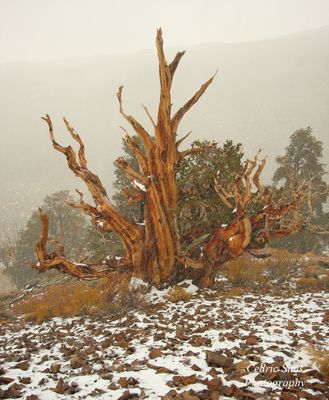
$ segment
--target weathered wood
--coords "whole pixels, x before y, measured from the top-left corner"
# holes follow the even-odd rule
[[[151,123],[153,132],[151,135],[135,118],[124,111],[122,98],[123,86],[119,87],[117,94],[119,105],[119,111],[141,140],[142,147],[130,136],[123,126],[126,143],[138,162],[138,170],[134,169],[125,159],[119,158],[116,162],[130,180],[133,193],[127,187],[123,191],[129,203],[143,201],[144,207],[144,221],[138,224],[122,216],[113,206],[99,177],[89,170],[83,141],[72,125],[64,117],[64,124],[72,139],[78,143],[79,147],[77,154],[72,146],[62,147],[55,139],[53,124],[49,114],[42,118],[47,123],[50,137],[54,149],[65,155],[68,166],[76,176],[84,182],[94,201],[94,206],[85,202],[82,193],[78,191],[80,203],[69,205],[80,210],[90,217],[95,227],[102,232],[113,232],[121,238],[125,249],[125,256],[121,259],[107,260],[98,264],[91,265],[73,262],[65,257],[63,245],[53,240],[56,250],[51,254],[47,250],[48,234],[48,218],[43,211],[39,209],[42,222],[41,236],[35,248],[39,263],[34,266],[40,273],[53,268],[81,279],[95,278],[107,276],[115,269],[121,269],[158,287],[186,278],[191,278],[200,285],[207,286],[212,284],[217,268],[227,260],[238,257],[246,250],[255,251],[264,247],[271,238],[285,236],[297,231],[306,222],[301,219],[300,204],[307,200],[311,205],[311,198],[317,195],[304,187],[297,188],[292,186],[290,200],[274,202],[273,191],[266,188],[260,183],[260,177],[265,165],[265,159],[258,160],[259,153],[251,160],[247,160],[235,180],[223,188],[220,184],[220,171],[215,180],[215,187],[221,201],[228,207],[234,210],[235,219],[232,223],[220,226],[196,245],[181,250],[177,219],[178,193],[175,176],[178,165],[182,158],[208,149],[212,145],[196,146],[179,152],[179,147],[189,134],[177,140],[177,131],[182,118],[201,97],[213,81],[215,75],[205,82],[189,100],[172,115],[171,89],[175,72],[185,52],[178,52],[172,61],[168,65],[163,48],[162,30],[158,29],[156,39],[156,44],[159,67],[160,95],[156,121],[144,105],[144,109]],[[248,206],[255,200],[264,202],[264,208],[253,215],[248,215]]]

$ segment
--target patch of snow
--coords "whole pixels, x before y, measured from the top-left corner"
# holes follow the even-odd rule
[[[133,180],[133,182],[132,182],[134,186],[138,187],[141,191],[146,192],[146,190],[145,185],[137,181],[138,180]]]
[[[135,290],[141,288],[148,288],[148,283],[147,283],[141,279],[137,277],[132,277],[129,283],[129,288]]]

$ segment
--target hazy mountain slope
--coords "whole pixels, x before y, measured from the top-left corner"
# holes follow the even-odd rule
[[[113,178],[113,162],[120,152],[122,134],[118,126],[123,123],[119,116],[115,94],[120,83],[125,85],[125,108],[146,123],[140,103],[146,104],[153,113],[158,99],[157,64],[154,50],[126,55],[101,56],[97,58],[45,63],[0,64],[0,128],[1,142],[0,151],[1,209],[0,222],[4,229],[13,222],[21,223],[46,192],[62,188],[75,188],[78,183],[67,168],[62,156],[51,149],[45,124],[39,118],[48,111],[54,118],[58,139],[65,144],[69,141],[59,117],[63,115],[67,116],[84,138],[91,167],[109,184]],[[323,141],[328,150],[329,102],[329,27],[318,30],[300,33],[266,41],[236,44],[210,44],[189,48],[177,73],[173,94],[174,109],[192,95],[199,85],[219,68],[219,72],[213,85],[200,102],[184,120],[181,133],[193,129],[193,139],[202,137],[211,138],[221,142],[228,138],[242,142],[249,156],[261,146],[269,157],[271,165],[266,176],[270,177],[274,166],[273,159],[277,154],[282,153],[292,132],[300,127],[313,126],[316,137]],[[168,49],[168,59],[177,49]]]

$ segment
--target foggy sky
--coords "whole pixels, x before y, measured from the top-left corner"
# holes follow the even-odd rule
[[[234,42],[264,39],[315,28],[329,24],[329,0],[119,0],[0,0],[0,62],[21,61],[34,61],[92,56],[104,54],[133,52],[154,47],[154,34],[157,27],[161,26],[165,32],[167,46],[190,45],[211,42]]]

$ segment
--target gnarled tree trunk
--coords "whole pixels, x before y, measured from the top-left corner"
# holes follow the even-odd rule
[[[237,179],[227,188],[222,188],[217,181],[217,189],[219,197],[228,207],[236,207],[236,220],[229,225],[220,227],[203,243],[187,253],[181,247],[176,214],[178,197],[175,175],[178,163],[185,157],[197,152],[206,151],[208,146],[193,147],[184,151],[179,151],[179,146],[187,136],[177,139],[179,125],[186,112],[199,100],[213,80],[214,76],[204,83],[189,101],[174,113],[172,111],[171,89],[175,71],[185,52],[178,53],[168,65],[163,50],[162,31],[158,30],[156,39],[157,53],[159,62],[160,96],[157,118],[153,119],[146,107],[144,108],[152,127],[151,135],[134,117],[124,111],[122,96],[123,87],[119,88],[117,95],[120,113],[139,137],[144,147],[140,147],[124,128],[127,143],[138,162],[139,169],[136,170],[123,159],[119,158],[116,162],[130,180],[131,186],[123,191],[130,202],[142,201],[144,205],[144,221],[138,224],[128,220],[114,208],[99,177],[88,169],[84,145],[80,137],[65,118],[64,121],[66,128],[79,147],[77,153],[71,146],[63,147],[55,141],[52,119],[48,115],[42,119],[47,122],[51,139],[54,149],[65,155],[69,167],[77,177],[84,181],[96,205],[89,204],[84,201],[83,194],[79,192],[80,202],[71,206],[80,209],[91,218],[96,229],[103,232],[113,232],[121,238],[125,249],[125,256],[121,259],[108,259],[96,265],[80,264],[67,259],[60,243],[56,242],[56,252],[49,254],[46,249],[48,238],[48,217],[40,210],[43,225],[41,237],[36,246],[36,251],[39,262],[34,267],[41,272],[50,269],[56,269],[80,278],[92,278],[108,276],[113,270],[129,271],[132,275],[158,287],[186,278],[191,278],[200,285],[209,286],[212,282],[217,267],[231,258],[237,257],[248,248],[259,248],[269,241],[271,237],[290,234],[301,226],[298,210],[298,203],[303,199],[299,191],[288,203],[276,205],[272,199],[272,194],[266,192],[259,180],[265,161],[258,162],[257,157],[252,161],[247,161]],[[251,217],[247,214],[247,207],[255,197],[264,200],[266,207]],[[279,221],[294,209],[294,222],[283,227]],[[251,188],[253,184],[258,192],[253,194]]]

